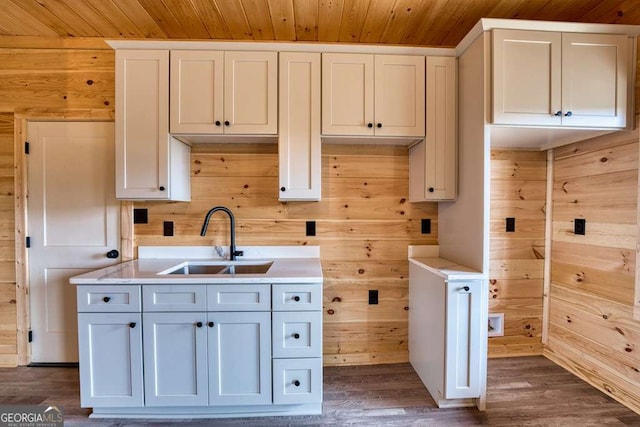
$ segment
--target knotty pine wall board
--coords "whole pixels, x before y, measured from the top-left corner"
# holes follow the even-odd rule
[[[537,151],[491,150],[491,188],[489,306],[489,313],[504,313],[504,337],[489,337],[489,357],[499,357],[542,354],[542,306],[545,248],[546,153]],[[515,232],[506,232],[506,217],[515,218]]]
[[[14,176],[13,157],[14,137],[13,114],[0,113],[0,366],[15,366],[17,358],[17,325],[15,262],[15,233],[14,196]]]
[[[633,318],[634,287],[636,264],[636,225],[638,173],[638,130],[607,135],[554,149],[553,218],[554,233],[552,237],[549,340],[543,354],[640,414],[640,323]],[[572,234],[574,218],[586,218],[586,236],[577,236]]]
[[[216,204],[230,207],[236,218],[236,236],[238,245],[320,245],[324,278],[324,353],[326,365],[339,365],[406,362],[408,358],[407,328],[408,316],[408,277],[407,246],[413,244],[437,244],[437,203],[416,205],[408,202],[408,151],[406,147],[385,147],[324,144],[322,156],[322,200],[318,202],[278,202],[278,165],[277,148],[274,144],[252,147],[230,143],[195,146],[191,156],[192,201],[188,203],[172,202],[136,202],[134,207],[148,209],[149,223],[134,225],[135,245],[228,245],[229,223],[225,217],[212,216],[207,237],[199,235],[205,212]],[[174,221],[175,237],[162,236],[163,221]],[[421,221],[424,217],[432,220],[432,234],[421,234]],[[379,304],[368,305],[368,290],[379,290]],[[305,236],[306,221],[316,221],[316,236]]]

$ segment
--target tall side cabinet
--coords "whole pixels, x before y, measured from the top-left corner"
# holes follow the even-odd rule
[[[410,148],[409,161],[410,176],[409,181],[409,198],[411,202],[438,201],[450,201],[456,199],[457,191],[457,122],[456,118],[457,76],[457,68],[456,57],[426,57],[426,138]]]
[[[321,200],[321,147],[320,124],[320,82],[321,60],[320,53],[281,52],[279,60],[280,79],[279,84],[279,137],[278,141],[279,163],[279,199],[283,201],[300,200]]]
[[[190,164],[190,147],[169,135],[169,52],[165,50],[116,50],[116,197],[120,199],[165,200],[173,200],[186,201],[190,200],[189,170]]]

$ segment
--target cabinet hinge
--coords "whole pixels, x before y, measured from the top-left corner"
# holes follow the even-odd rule
[[[32,330],[29,330],[28,333],[28,341],[30,344],[33,340],[33,335]]]
[[[24,151],[25,149],[25,154],[29,154],[30,152],[30,143],[27,141],[25,141],[25,146]]]
[[[31,240],[29,236],[28,235],[25,239],[25,244],[26,248],[30,248],[31,246]]]

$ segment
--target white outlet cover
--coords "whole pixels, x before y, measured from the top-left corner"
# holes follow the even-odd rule
[[[488,317],[488,337],[504,336],[504,313],[490,313]]]

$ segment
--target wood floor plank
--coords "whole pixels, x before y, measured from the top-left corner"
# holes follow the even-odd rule
[[[529,357],[490,359],[488,367],[488,386],[487,411],[480,412],[473,408],[438,409],[409,363],[381,365],[324,367],[324,395],[323,414],[319,416],[178,420],[162,422],[158,420],[88,419],[90,410],[79,408],[78,372],[76,368],[43,368],[25,367],[0,369],[0,404],[47,404],[63,406],[66,426],[90,426],[94,427],[178,425],[193,427],[214,425],[218,427],[350,425],[373,426],[444,426],[463,427],[479,425],[496,426],[627,426],[640,425],[640,415],[636,414],[544,357]]]

